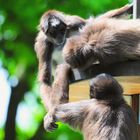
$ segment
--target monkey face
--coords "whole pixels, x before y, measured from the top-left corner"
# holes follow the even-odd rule
[[[45,33],[46,34],[48,39],[54,43],[54,44],[63,46],[64,42],[65,44],[66,36],[66,31],[67,27],[65,23],[58,18],[54,16],[50,17],[49,16],[48,23],[48,28]]]

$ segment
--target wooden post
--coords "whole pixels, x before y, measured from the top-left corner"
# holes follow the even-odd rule
[[[133,19],[140,18],[140,0],[133,0]],[[139,105],[139,96],[137,97],[132,97],[132,106],[133,106],[135,111],[138,110],[138,112],[136,112],[138,119],[137,117],[139,123],[139,108],[140,110]],[[138,127],[139,137],[140,140],[140,124]]]
[[[132,104],[132,107],[136,114],[138,124],[139,122],[139,94],[133,94],[135,95],[131,95],[132,101],[131,106]]]
[[[133,0],[133,17],[134,19],[139,18],[140,18],[140,0]]]

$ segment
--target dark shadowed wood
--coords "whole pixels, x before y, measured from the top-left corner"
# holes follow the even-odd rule
[[[132,95],[132,107],[136,114],[137,118],[137,122],[139,122],[139,94],[134,94],[136,95]]]
[[[73,71],[73,75],[71,77],[70,82],[72,83],[86,79],[89,79],[97,75],[98,74],[104,73],[111,74],[113,76],[137,76],[139,75],[140,77],[140,61],[129,61],[127,62],[119,63],[115,64],[107,65],[94,64],[89,68],[83,71],[78,70],[74,69]]]

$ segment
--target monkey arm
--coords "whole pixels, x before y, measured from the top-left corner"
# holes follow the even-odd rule
[[[55,78],[56,77],[54,82],[52,86],[52,87],[44,83],[41,83],[40,88],[43,102],[47,110],[52,111],[53,111],[55,107],[59,104],[68,102],[69,97],[68,92],[69,94],[69,80],[70,66],[66,64],[62,64],[58,66],[56,70],[56,74]]]
[[[49,42],[47,40],[46,36],[41,32],[40,31],[36,39],[35,45],[35,49],[39,62],[39,64],[38,79],[40,83],[40,85],[41,97],[46,108],[48,108],[49,102],[47,102],[50,97],[48,96],[50,96],[51,88],[51,62],[53,50],[53,45]]]
[[[44,128],[48,131],[52,131],[56,128],[57,128],[55,123],[56,121],[60,121],[66,123],[67,123],[74,128],[82,128],[83,122],[86,117],[88,114],[88,110],[90,107],[90,106],[94,105],[94,99],[92,100],[88,100],[77,102],[62,104],[58,105],[53,112],[50,112],[45,116],[44,121]]]
[[[69,65],[67,64],[62,64],[58,65],[56,70],[55,79],[52,87],[51,100],[53,106],[59,104],[63,103],[67,103],[69,99],[69,80],[70,70],[71,70]]]
[[[55,80],[53,84],[52,88],[49,95],[50,95],[48,99],[45,100],[49,102],[45,102],[48,107],[49,112],[47,114],[44,119],[44,127],[48,130],[46,131],[51,131],[55,129],[56,127],[57,129],[57,125],[55,124],[56,120],[55,115],[54,117],[56,110],[57,106],[60,106],[58,105],[64,103],[68,102],[69,96],[69,80],[70,66],[66,64],[62,64],[57,67],[56,72]],[[43,88],[42,86],[42,90],[44,90],[44,89],[46,85],[45,84]],[[47,89],[49,88],[47,87],[46,87]],[[46,89],[45,90],[46,92]]]
[[[39,82],[42,82],[50,86],[51,84],[51,67],[52,55],[54,47],[52,43],[48,41],[47,40],[46,36],[40,31],[36,39],[35,45],[35,49],[39,62],[39,69],[38,78]]]

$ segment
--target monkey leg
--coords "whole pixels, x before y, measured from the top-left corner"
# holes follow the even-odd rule
[[[101,18],[108,18],[117,17],[122,15],[128,11],[132,9],[133,5],[131,4],[126,4],[126,5],[120,8],[109,11],[104,14],[98,17]]]

